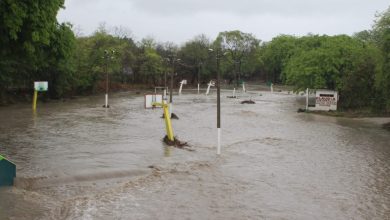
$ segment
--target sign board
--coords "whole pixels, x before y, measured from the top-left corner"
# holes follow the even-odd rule
[[[315,107],[309,106],[308,105],[308,93],[307,96],[307,102],[308,110],[321,111],[331,111],[329,110],[336,111],[337,109],[338,97],[338,93],[337,91],[325,90],[316,90],[315,95]]]
[[[332,105],[337,105],[336,98],[332,95],[321,95],[318,97],[316,97],[316,104],[318,104],[320,106],[325,106],[330,107]]]
[[[158,103],[162,103],[163,99],[163,95],[161,94],[146,94],[145,97],[145,104],[145,108],[149,108],[160,107],[162,106],[153,106],[153,103],[158,102]]]
[[[182,80],[182,84],[186,85],[187,84],[187,80]]]
[[[48,82],[46,81],[37,81],[39,82],[34,82],[34,90],[37,91],[41,92],[46,91],[48,91]]]

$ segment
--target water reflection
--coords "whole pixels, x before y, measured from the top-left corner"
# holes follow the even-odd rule
[[[171,155],[172,147],[170,146],[164,146],[164,156],[166,157],[170,157]]]

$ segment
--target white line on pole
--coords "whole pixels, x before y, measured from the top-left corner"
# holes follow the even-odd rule
[[[221,153],[221,128],[217,128],[218,132],[218,138],[217,142],[218,140],[217,145],[217,155],[220,155]]]
[[[108,94],[105,94],[105,107],[108,107]]]

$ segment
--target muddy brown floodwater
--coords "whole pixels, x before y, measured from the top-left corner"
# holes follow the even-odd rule
[[[0,108],[0,152],[17,164],[16,187],[0,189],[0,219],[179,219],[390,219],[390,133],[381,128],[381,119],[371,120],[336,118],[296,112],[302,97],[285,93],[254,92],[235,99],[228,99],[230,92],[222,92],[222,156],[216,156],[216,100],[215,91],[210,96],[191,94],[187,91],[181,96],[174,96],[174,111],[181,119],[173,121],[174,132],[181,140],[189,143],[194,152],[165,146],[162,142],[165,130],[161,109],[147,110],[143,108],[143,96],[126,93],[115,94],[110,99],[110,109],[102,109],[103,97],[88,97],[65,102],[38,104],[38,113],[32,114],[30,105],[18,105]],[[243,105],[239,103],[250,98],[257,104]]]

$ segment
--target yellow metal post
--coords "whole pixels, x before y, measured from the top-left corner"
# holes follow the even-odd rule
[[[37,101],[38,91],[36,90],[34,90],[33,101],[33,103],[32,108],[34,112],[36,109]]]
[[[166,125],[166,130],[167,136],[170,141],[174,141],[174,135],[171,120],[169,110],[168,104],[164,103],[153,103],[154,106],[161,106],[163,107],[165,123]]]
[[[166,130],[168,138],[170,141],[174,141],[174,136],[172,127],[171,120],[169,112],[168,106],[169,105],[165,104],[163,106],[164,111],[164,115],[166,127]]]

